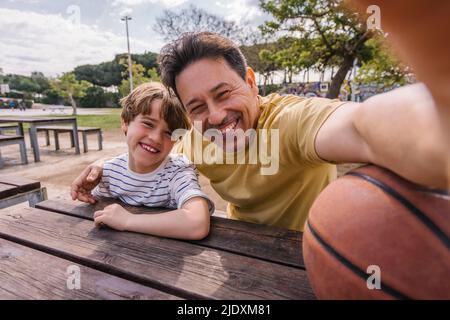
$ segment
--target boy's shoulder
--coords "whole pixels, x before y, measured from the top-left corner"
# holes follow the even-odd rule
[[[168,155],[169,158],[165,167],[165,170],[175,175],[176,174],[182,171],[196,171],[195,167],[188,159],[184,154],[179,154],[173,153]]]
[[[128,153],[125,153],[120,155],[106,161],[105,160],[104,166],[107,167],[112,166],[110,165],[116,166],[123,167],[123,169],[127,169],[128,167]]]

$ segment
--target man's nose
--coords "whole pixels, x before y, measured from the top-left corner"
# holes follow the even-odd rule
[[[215,104],[210,104],[208,107],[209,111],[208,122],[211,125],[216,126],[222,124],[224,119],[226,118],[226,110]]]

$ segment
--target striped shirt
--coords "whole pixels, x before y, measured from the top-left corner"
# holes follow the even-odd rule
[[[210,213],[214,213],[214,204],[201,189],[198,182],[198,174],[195,167],[182,154],[170,154],[161,164],[157,169],[150,173],[140,174],[130,170],[128,164],[128,153],[126,153],[106,162],[103,167],[103,173],[101,181],[92,193],[96,197],[101,197],[118,198],[123,202],[130,205],[138,206],[142,205],[150,207],[163,207],[177,209],[181,208],[185,202],[194,197],[202,197],[207,201]]]

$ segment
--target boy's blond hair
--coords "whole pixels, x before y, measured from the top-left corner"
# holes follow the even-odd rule
[[[184,129],[190,129],[190,121],[183,106],[173,92],[165,87],[161,83],[155,82],[150,82],[139,85],[130,94],[123,98],[120,102],[123,108],[121,115],[121,117],[126,124],[129,124],[138,114],[147,115],[151,113],[151,105],[154,100],[160,99],[162,103],[161,112],[161,118],[165,120],[171,132],[179,128]]]

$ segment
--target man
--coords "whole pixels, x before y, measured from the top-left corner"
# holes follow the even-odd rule
[[[196,164],[200,172],[210,179],[212,187],[229,203],[228,213],[231,218],[294,229],[302,231],[310,207],[319,193],[336,175],[335,162],[369,162],[391,169],[411,181],[431,187],[442,188],[446,186],[445,171],[445,148],[439,131],[435,126],[437,114],[433,99],[425,86],[421,84],[401,88],[392,92],[373,97],[362,103],[345,103],[335,100],[273,95],[266,97],[259,97],[254,74],[237,46],[229,40],[216,34],[204,32],[186,34],[176,41],[165,46],[161,51],[160,60],[163,83],[173,89],[185,107],[192,122],[201,124],[183,137],[184,141],[194,140],[197,135],[216,128],[224,137],[237,130],[247,131],[252,129],[268,132],[265,141],[268,145],[279,144],[279,169],[271,175],[261,175],[262,163],[249,163],[248,158],[241,164],[216,163],[210,159]],[[88,202],[94,202],[90,193],[101,174],[101,165],[92,165],[85,169],[72,185],[72,198]],[[204,141],[200,144],[180,148],[191,160],[211,142]],[[252,146],[252,141],[245,136],[234,144],[233,152],[239,155],[241,145],[245,151]]]

